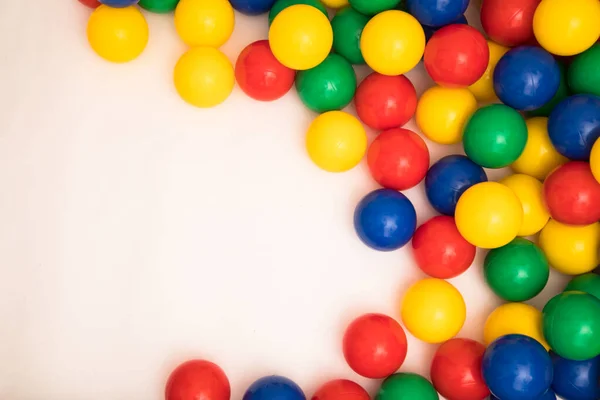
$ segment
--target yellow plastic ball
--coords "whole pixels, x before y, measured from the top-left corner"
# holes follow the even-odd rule
[[[306,136],[306,146],[309,156],[316,165],[324,170],[331,172],[344,172],[354,167],[362,160],[367,148],[367,136],[364,128],[357,118],[347,113],[340,111],[331,111],[320,115],[311,123]]]
[[[181,97],[187,102],[195,106],[204,108],[216,106],[221,103],[229,96],[233,89],[235,81],[233,66],[227,57],[217,49],[210,47],[196,47],[184,53],[175,66],[174,75],[174,82],[177,90]]]
[[[477,109],[477,101],[471,92],[465,88],[453,88],[434,86],[425,91],[419,100],[416,112],[416,123],[423,134],[432,141],[441,144],[450,144],[459,143],[462,139],[464,126],[469,118]]]
[[[501,58],[509,49],[509,48],[500,45],[490,40],[487,41],[489,52],[489,63],[484,73],[480,79],[470,86],[468,88],[480,102],[488,102],[496,100],[497,98],[493,85],[493,75],[495,67]]]
[[[97,54],[108,61],[120,63],[131,61],[139,56],[143,51],[148,43],[149,35],[148,25],[144,16],[137,8],[133,6],[122,8],[112,8],[101,4],[90,16],[87,27],[87,35],[90,45]]]
[[[590,164],[592,172],[596,180],[600,183],[600,139],[597,139],[594,145],[593,145],[590,157]]]
[[[484,342],[486,346],[490,344],[499,337],[510,334],[519,334],[528,336],[536,340],[549,351],[549,346],[544,337],[542,331],[542,313],[533,306],[522,303],[507,303],[496,308],[488,317],[484,326]]]
[[[517,236],[529,236],[538,233],[546,224],[551,217],[544,203],[543,196],[543,184],[533,177],[523,174],[513,174],[499,181],[512,190],[517,196],[522,204],[523,214],[523,218],[521,226]]]
[[[522,225],[523,213],[521,202],[515,193],[505,185],[495,182],[482,182],[467,189],[458,200],[455,213],[455,218],[458,230],[465,239],[475,246],[488,249],[496,248],[506,245],[516,237]]]
[[[596,223],[589,225],[576,226],[563,224],[551,219],[548,223],[542,230],[539,237],[539,245],[544,252],[550,265],[563,274],[572,275],[584,274],[593,270],[600,264],[600,257],[598,253],[598,249],[600,245],[600,223]]]
[[[466,320],[466,305],[460,292],[452,284],[440,279],[428,278],[419,281],[412,285],[405,294],[401,306],[401,317],[405,326],[414,337],[428,343],[440,343],[448,340],[458,334]]]
[[[533,28],[536,39],[542,47],[551,53],[562,56],[569,56],[579,54],[593,45],[600,36],[600,1],[596,0],[543,0],[536,9],[533,21]]]
[[[275,18],[269,29],[269,44],[274,55],[281,63],[289,68],[297,70],[304,70],[312,68],[318,65],[327,57],[331,50],[333,42],[333,31],[329,20],[321,11],[314,7],[302,4],[297,4],[284,9]]]
[[[360,46],[365,61],[374,71],[386,75],[397,75],[406,73],[415,67],[422,58],[425,46],[425,36],[422,26],[413,16],[405,12],[397,10],[388,10],[374,16],[366,25],[361,35]]]
[[[526,122],[528,133],[528,137],[525,148],[520,156],[510,167],[516,172],[529,175],[539,180],[543,181],[549,173],[557,167],[569,161],[555,149],[550,140],[547,127],[548,123],[548,118],[544,117],[535,117],[527,120]]]
[[[335,9],[338,9],[346,6],[350,4],[348,0],[321,0],[322,3],[327,7]]]
[[[230,37],[234,29],[235,21],[235,17],[233,8],[228,0],[181,0],[178,4],[175,11],[175,25],[177,32],[182,40],[189,46],[204,46],[219,47],[225,43]]]

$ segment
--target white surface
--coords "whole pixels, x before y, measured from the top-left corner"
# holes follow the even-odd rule
[[[175,34],[171,16],[148,15],[152,39],[141,58],[127,65],[112,65],[98,58],[88,47],[84,33],[89,11],[74,0],[0,1],[0,244],[0,398],[14,400],[160,400],[167,375],[178,363],[192,357],[209,358],[223,367],[230,379],[236,400],[253,380],[265,374],[283,374],[297,381],[309,396],[326,378],[343,377],[357,380],[373,392],[378,383],[361,379],[346,366],[340,349],[342,332],[350,319],[364,312],[382,312],[398,317],[398,301],[404,289],[421,276],[407,250],[385,253],[373,252],[358,241],[352,227],[352,211],[360,198],[375,187],[364,165],[344,174],[328,174],[311,165],[303,146],[303,134],[313,115],[304,109],[293,91],[276,103],[262,104],[245,97],[238,88],[224,105],[208,111],[192,108],[179,99],[171,83],[172,68],[184,48]],[[475,265],[464,275],[452,281],[466,297],[469,319],[460,335],[482,340],[483,320],[499,302],[484,285],[480,271],[481,252]],[[236,31],[224,50],[232,60],[248,42],[266,37],[266,16],[253,19],[238,15]],[[410,339],[408,358],[402,369],[427,374],[434,347]],[[406,193],[416,205],[420,223],[432,215],[421,186]],[[564,278],[553,276],[552,283],[534,303],[540,305],[561,286]],[[421,68],[409,74],[420,92],[430,84]],[[461,148],[431,146],[432,160]]]

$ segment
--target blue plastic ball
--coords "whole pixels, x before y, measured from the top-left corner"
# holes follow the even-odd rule
[[[548,390],[546,393],[535,399],[536,400],[557,400],[555,393],[551,390]],[[490,400],[501,400],[496,397],[497,396],[492,395],[490,395]]]
[[[427,41],[432,37],[434,33],[443,27],[444,26],[432,27],[426,25],[422,25],[426,38],[426,42]],[[459,18],[453,21],[449,24],[447,25],[456,24],[461,24],[468,25],[468,21],[464,15],[461,15]]]
[[[276,0],[229,0],[233,8],[242,13],[248,15],[257,15],[265,13],[269,11],[272,7]]]
[[[137,4],[140,0],[99,0],[100,3],[110,7],[117,8],[122,8]]]
[[[460,16],[464,14],[469,4],[469,0],[447,0],[443,1],[437,0],[406,0],[406,7],[409,13],[413,15],[421,24],[431,27],[440,27],[447,25],[460,18]]]
[[[442,158],[432,165],[427,173],[425,180],[425,186],[427,198],[435,210],[444,215],[453,216],[455,212],[456,205],[460,196],[469,188],[474,185],[488,180],[485,172],[483,168],[472,161],[468,157],[461,155],[450,155]]]
[[[600,136],[600,97],[589,94],[579,94],[568,97],[560,102],[550,114],[548,122],[548,131],[550,139],[556,150],[564,156],[572,160],[588,161],[589,159],[592,147],[595,142]]]
[[[600,356],[590,360],[580,361],[569,360],[561,357],[551,352],[554,368],[554,376],[552,386],[557,395],[569,400],[596,400],[600,399]]]
[[[408,198],[400,192],[389,189],[378,189],[365,196],[357,205],[354,216],[354,224],[357,234],[365,244],[374,249],[382,251],[391,251],[402,247],[411,239],[416,228],[416,213],[414,207]]]
[[[539,47],[529,46],[520,46],[510,50],[500,59],[495,68],[493,76],[494,90],[500,100],[505,104],[518,110],[527,111],[534,110],[543,106],[553,98],[559,88],[561,77],[561,71],[558,63],[551,54]]]
[[[482,370],[484,379],[490,390],[497,397],[504,400],[525,400],[536,399],[544,394],[551,386],[553,375],[553,369],[551,357],[543,346],[536,340],[528,336],[517,334],[512,334],[499,337],[486,348],[482,362]]]
[[[293,381],[285,377],[273,375],[261,378],[256,381],[248,388],[243,397],[243,400],[306,400],[305,396],[300,387]]]

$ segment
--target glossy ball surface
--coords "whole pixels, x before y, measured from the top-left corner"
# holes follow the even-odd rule
[[[425,182],[426,195],[433,208],[440,213],[445,215],[454,216],[457,203],[462,194],[469,188],[479,183],[486,182],[487,178],[485,171],[478,165],[463,155],[449,155],[442,158],[432,165],[426,175]]]
[[[462,15],[464,14],[469,4],[469,0],[450,0],[446,1],[428,0],[406,0],[406,4],[407,10],[419,20],[419,22],[425,25],[433,27],[439,27],[450,24],[458,19]]]
[[[593,273],[589,273],[577,276],[572,279],[565,288],[564,291],[579,291],[584,292],[590,294],[599,299],[600,299],[600,275]]]
[[[230,400],[231,391],[229,381],[222,369],[214,363],[203,360],[190,360],[178,366],[171,374],[168,379],[165,390],[165,400],[192,400],[196,399],[217,400]]]
[[[382,379],[398,370],[404,362],[407,351],[407,340],[404,331],[398,322],[388,316],[380,314],[365,314],[352,322],[346,330],[343,339],[343,353],[347,363],[358,374],[365,377],[375,379]]]
[[[412,373],[397,373],[386,378],[383,382],[374,400],[410,400],[414,399],[425,400],[438,400],[439,396],[431,383],[425,378],[419,375]]]
[[[551,219],[541,232],[538,241],[541,248],[547,256],[549,264],[555,269],[564,274],[571,275],[577,275],[586,273],[595,269],[600,263],[600,257],[598,254],[597,249],[600,244],[600,223],[594,223],[589,225],[577,226],[562,224],[555,220]]]
[[[140,0],[139,5],[146,10],[154,13],[163,14],[171,12],[175,10],[180,0]]]
[[[549,346],[544,337],[542,331],[542,313],[537,309],[530,305],[522,303],[507,303],[499,306],[491,313],[486,320],[484,327],[484,344],[489,345],[497,339],[508,334],[520,334],[534,339],[539,342],[542,346],[548,350]]]
[[[354,215],[354,227],[359,237],[367,246],[380,251],[392,251],[403,247],[411,238],[416,228],[416,213],[414,207],[408,198],[401,193],[390,189],[378,189],[365,196],[357,206]]]
[[[502,57],[509,49],[509,48],[500,45],[489,40],[487,41],[489,52],[489,61],[485,71],[481,78],[471,85],[468,88],[479,101],[484,102],[488,102],[497,99],[495,91],[494,92],[493,77],[494,71],[497,64]]]
[[[285,9],[292,6],[297,5],[307,5],[315,8],[321,12],[324,16],[328,17],[327,9],[320,0],[277,0],[272,7],[269,13],[268,19],[270,26],[274,20],[279,13]]]
[[[268,12],[273,6],[276,0],[230,0],[231,3],[234,9],[244,14],[253,16],[254,15],[259,15]]]
[[[331,22],[333,33],[333,51],[340,55],[353,64],[364,64],[365,62],[360,49],[360,39],[364,28],[369,21],[368,17],[360,13],[351,7],[346,7],[337,11]]]
[[[491,40],[503,46],[512,47],[530,43],[534,39],[533,24],[534,14],[541,0],[486,0],[482,2],[481,11],[481,21],[483,29]]]
[[[100,2],[101,3],[109,7],[116,8],[123,8],[135,5],[140,1],[138,0],[99,0]]]
[[[555,94],[550,101],[545,104],[541,107],[527,112],[526,115],[529,117],[548,117],[556,106],[563,100],[570,95],[569,90],[567,83],[566,68],[563,62],[557,60],[560,72],[560,79],[559,86]]]
[[[102,4],[97,0],[78,0],[80,3],[90,8],[92,8],[94,9],[100,6]]]
[[[593,176],[595,177],[596,181],[600,183],[600,139],[597,139],[595,143],[592,148],[590,155],[590,165],[592,172]]]
[[[349,4],[356,10],[361,13],[365,15],[372,16],[387,10],[391,10],[396,8],[400,2],[400,0],[349,0]]]
[[[352,381],[344,379],[338,379],[327,382],[318,389],[311,398],[311,400],[370,400],[369,395],[364,388]]]
[[[305,396],[300,387],[294,382],[288,378],[281,376],[274,375],[272,376],[266,376],[255,381],[247,390],[244,395],[242,400],[270,400],[274,399],[283,400],[305,400]]]
[[[541,182],[530,176],[523,174],[514,174],[506,177],[499,181],[501,183],[511,189],[517,196],[522,204],[523,212],[523,222],[517,236],[530,236],[536,234],[545,226],[549,219],[550,215],[544,203],[543,186]]]
[[[190,46],[202,46],[219,47],[225,43],[230,37],[233,32],[235,21],[234,11],[229,1],[225,0],[180,0],[175,11],[175,26],[176,30],[183,42]]]
[[[600,44],[597,43],[587,50],[574,58],[568,69],[568,85],[572,93],[585,93],[600,96],[600,69],[596,66],[600,65]]]
[[[569,360],[552,353],[552,357],[554,369],[554,375],[552,387],[556,394],[566,399],[573,400],[596,400],[600,398],[600,380],[597,378],[600,377],[600,356],[588,360],[578,361]]]

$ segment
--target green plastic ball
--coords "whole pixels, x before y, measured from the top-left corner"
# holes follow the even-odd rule
[[[294,5],[302,4],[312,6],[320,10],[324,15],[328,17],[328,13],[326,7],[322,4],[320,0],[277,0],[274,4],[269,13],[268,20],[270,25],[278,14],[284,9]]]
[[[568,284],[564,290],[565,291],[579,291],[587,293],[594,296],[600,300],[600,275],[593,273],[588,273],[573,278]]]
[[[529,117],[548,117],[557,104],[567,97],[569,96],[569,92],[567,82],[566,69],[562,63],[558,61],[559,68],[561,72],[560,78],[560,82],[557,91],[550,101],[543,106],[537,109],[528,112],[527,115]]]
[[[168,13],[175,10],[176,7],[180,0],[140,0],[139,5],[146,10],[151,12],[158,13]]]
[[[559,294],[551,299],[546,305],[543,310],[542,323],[544,336],[553,351],[563,358],[579,361],[591,359],[600,355],[600,299],[586,293],[570,291]]]
[[[363,30],[370,18],[358,12],[351,7],[344,7],[337,12],[331,22],[334,37],[333,42],[333,51],[345,58],[352,64],[366,64],[360,49],[360,38]]]
[[[547,284],[549,276],[549,266],[546,258],[541,249],[528,239],[516,238],[505,246],[491,250],[484,259],[484,276],[488,285],[496,295],[509,302],[521,302],[531,299],[541,292]]]
[[[401,0],[349,0],[350,5],[356,10],[361,13],[367,15],[374,15],[387,10],[395,9],[399,4]]]
[[[524,150],[527,139],[527,129],[525,121],[519,112],[505,105],[499,104],[494,104],[478,109],[471,117],[464,128],[463,142],[465,153],[470,159],[479,165],[488,168],[500,168],[507,167],[517,159]]]
[[[349,104],[352,100],[356,91],[357,81],[355,72],[351,64],[341,56],[336,54],[330,54],[322,63],[311,69],[297,72],[295,83],[296,89],[300,98],[306,107],[313,111],[320,113],[336,110],[340,110]]]
[[[439,400],[439,395],[430,382],[425,378],[417,374],[411,373],[398,373],[390,376],[384,380],[376,396],[375,400]]]
[[[569,87],[573,93],[585,93],[600,96],[600,44],[597,43],[584,52],[576,56],[572,62],[568,70],[568,83]]]

